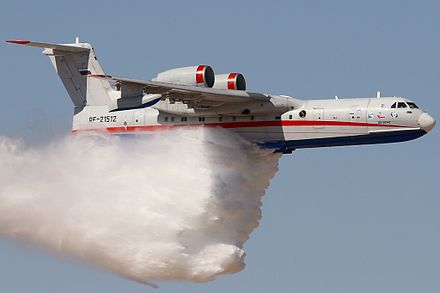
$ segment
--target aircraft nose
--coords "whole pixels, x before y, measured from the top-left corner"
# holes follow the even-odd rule
[[[422,113],[418,120],[418,124],[419,124],[421,128],[427,132],[431,131],[434,127],[436,123],[435,119],[433,117],[426,113]]]

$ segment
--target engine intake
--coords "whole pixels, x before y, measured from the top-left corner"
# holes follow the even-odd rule
[[[245,79],[243,75],[239,73],[228,73],[230,74],[226,74],[216,75],[215,78],[214,88],[226,89],[233,90],[246,90],[246,83]]]
[[[197,65],[199,66],[194,66],[171,69],[160,73],[152,81],[157,81],[185,85],[189,85],[203,87],[213,87],[215,83],[215,75],[213,70],[211,66],[207,65]]]

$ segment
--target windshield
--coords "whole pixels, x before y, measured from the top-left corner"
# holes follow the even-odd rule
[[[408,106],[403,102],[398,102],[398,104],[397,108],[405,108]]]
[[[415,103],[411,102],[407,102],[407,103],[411,109],[418,109],[419,108]]]

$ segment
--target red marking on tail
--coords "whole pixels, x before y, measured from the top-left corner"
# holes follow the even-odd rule
[[[12,43],[25,45],[29,43],[31,42],[28,40],[8,40],[5,42]]]

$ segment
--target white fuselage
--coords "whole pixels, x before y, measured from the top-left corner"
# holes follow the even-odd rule
[[[54,44],[22,40],[10,40],[6,42],[45,49],[42,53],[48,56],[65,87],[74,105],[74,113],[72,131],[76,133],[101,131],[116,134],[150,133],[154,131],[180,127],[221,127],[236,132],[244,138],[261,146],[285,153],[301,148],[384,143],[405,141],[417,138],[425,134],[435,126],[435,120],[409,100],[401,97],[312,100],[301,100],[289,97],[247,91],[244,76],[238,73],[216,75],[210,65],[203,65],[175,68],[159,73],[152,81],[116,77],[105,74],[96,56],[92,44],[82,43],[77,38],[74,44]]]
[[[289,110],[280,115],[270,113],[239,115],[234,116],[215,113],[184,113],[181,108],[186,106],[182,104],[171,105],[166,101],[161,101],[154,106],[145,108],[110,112],[106,106],[86,107],[74,115],[72,131],[76,133],[84,131],[103,131],[114,134],[149,133],[159,130],[164,130],[177,127],[220,127],[230,129],[248,140],[277,151],[288,153],[295,149],[317,147],[381,143],[405,141],[419,137],[433,128],[435,124],[435,120],[407,99],[398,97],[368,98],[313,100],[296,101]],[[173,114],[173,107],[184,115]]]

